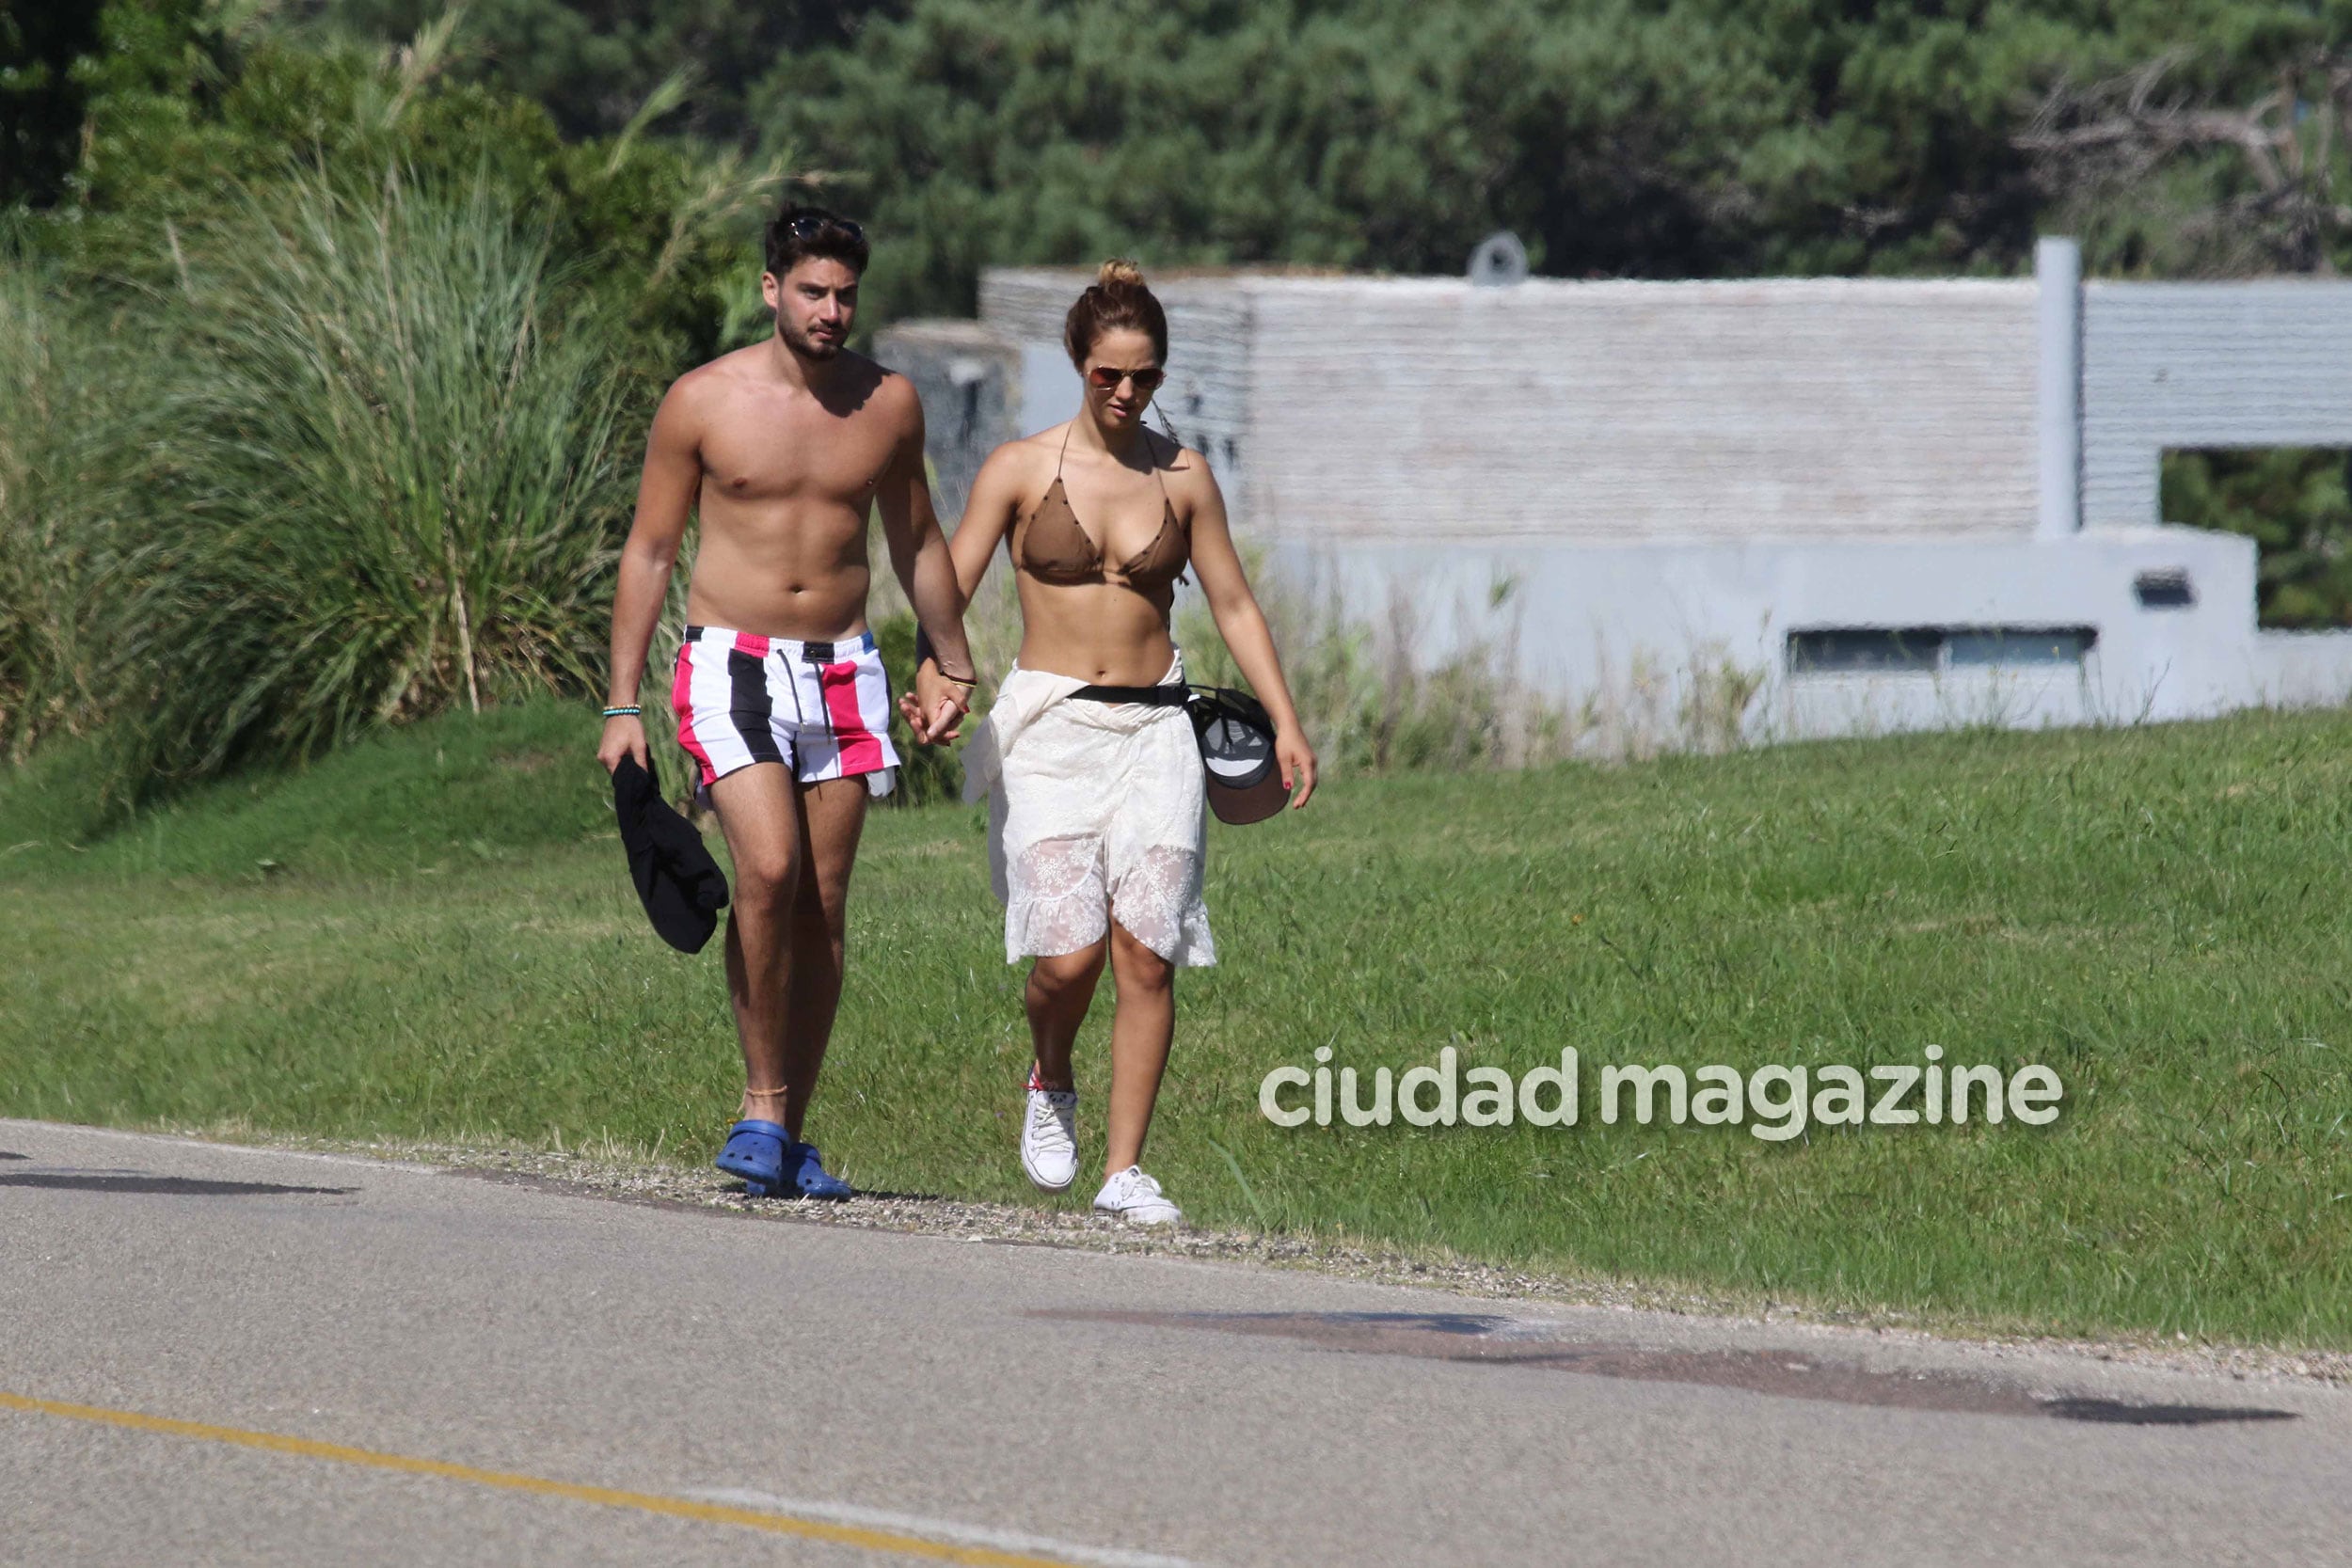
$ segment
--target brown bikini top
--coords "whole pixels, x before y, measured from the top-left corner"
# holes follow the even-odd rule
[[[1189,542],[1176,514],[1154,458],[1152,469],[1164,494],[1163,525],[1149,545],[1118,567],[1115,575],[1107,568],[1101,549],[1080,523],[1069,502],[1061,476],[1062,457],[1057,455],[1056,475],[1045,496],[1028,517],[1018,522],[1009,545],[1015,565],[1050,583],[1070,584],[1102,581],[1121,583],[1147,594],[1165,590],[1183,573],[1188,562]],[[1065,457],[1070,432],[1066,428],[1061,452]],[[1152,432],[1145,430],[1148,456]]]

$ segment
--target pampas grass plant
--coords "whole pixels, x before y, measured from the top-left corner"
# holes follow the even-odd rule
[[[129,383],[122,346],[62,296],[36,266],[14,256],[0,257],[0,753],[19,762],[44,737],[86,731],[103,720],[103,672],[108,656],[103,589],[120,531],[117,520],[126,504],[140,493],[143,406]]]
[[[593,687],[600,665],[610,563],[625,530],[629,489],[619,436],[631,409],[596,317],[568,307],[544,236],[485,185],[452,196],[421,192],[395,176],[358,191],[319,177],[296,181],[189,240],[184,289],[159,303],[163,333],[179,346],[185,379],[166,397],[172,486],[136,559],[119,654],[144,687],[127,706],[154,777],[207,772],[242,758],[303,756],[375,725],[540,689]]]

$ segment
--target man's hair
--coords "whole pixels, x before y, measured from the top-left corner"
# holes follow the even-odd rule
[[[837,260],[861,276],[868,263],[870,246],[860,227],[821,207],[787,201],[767,228],[765,239],[766,271],[782,279],[798,261],[814,256]]]
[[[1102,264],[1096,282],[1084,291],[1066,315],[1064,343],[1073,364],[1082,367],[1102,333],[1121,328],[1141,331],[1152,341],[1156,356],[1164,363],[1168,355],[1168,325],[1162,306],[1145,283],[1142,272],[1133,261],[1114,258]]]

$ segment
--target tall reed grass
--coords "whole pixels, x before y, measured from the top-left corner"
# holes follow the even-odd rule
[[[20,762],[40,739],[91,728],[104,718],[104,584],[119,540],[121,510],[142,488],[144,417],[121,343],[62,295],[37,267],[13,256],[0,256],[0,755]]]
[[[156,303],[162,331],[176,347],[181,379],[164,394],[171,483],[130,566],[114,651],[132,688],[124,704],[153,777],[210,771],[241,757],[304,755],[374,725],[535,690],[594,685],[601,661],[609,565],[625,530],[629,487],[621,436],[632,404],[599,327],[550,264],[547,238],[485,185],[444,197],[390,178],[363,190],[316,178],[296,179],[187,240],[181,289]]]

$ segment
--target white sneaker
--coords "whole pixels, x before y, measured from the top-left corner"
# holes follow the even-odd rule
[[[1183,1223],[1183,1212],[1164,1196],[1158,1182],[1135,1164],[1111,1176],[1093,1200],[1093,1210],[1138,1226],[1173,1226]]]
[[[1077,1171],[1077,1152],[1074,1139],[1076,1095],[1074,1090],[1048,1090],[1032,1085],[1027,1092],[1027,1105],[1020,1146],[1022,1168],[1036,1187],[1056,1194],[1071,1187]]]

